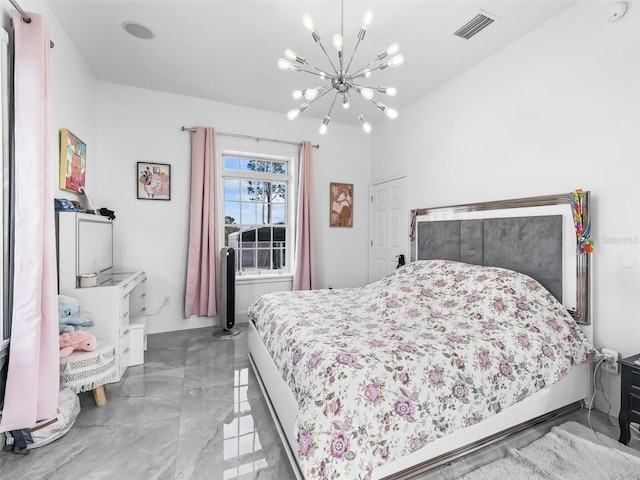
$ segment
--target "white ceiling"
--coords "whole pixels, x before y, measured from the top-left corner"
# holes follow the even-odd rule
[[[331,37],[341,29],[341,4],[339,0],[256,1],[234,0],[140,0],[136,1],[100,0],[49,0],[49,5],[98,79],[123,84],[285,113],[300,104],[291,97],[292,90],[322,85],[322,81],[312,75],[279,70],[275,64],[287,47],[320,68],[330,69],[327,59],[301,23],[305,12],[311,15],[327,51],[332,54]],[[397,42],[406,61],[403,66],[375,73],[367,82],[372,85],[395,86],[399,90],[395,99],[377,94],[376,99],[402,112],[402,108],[471,66],[494,53],[574,4],[578,0],[515,0],[503,1],[463,0],[345,0],[344,5],[345,57],[350,57],[365,10],[373,10],[374,18],[356,54],[353,66],[360,68],[391,44]],[[501,18],[470,40],[464,40],[452,34],[482,10]],[[145,25],[156,34],[153,40],[141,40],[130,36],[121,28],[124,21],[134,21]],[[334,95],[326,95],[308,108],[302,115],[321,120],[328,110]],[[371,123],[389,120],[361,97],[354,102]],[[357,124],[356,113],[337,107],[332,112],[332,122]]]

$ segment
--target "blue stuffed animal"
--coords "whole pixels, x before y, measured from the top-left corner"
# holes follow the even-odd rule
[[[80,309],[80,303],[75,298],[63,295],[58,295],[59,333],[69,332],[77,330],[85,330],[94,325],[90,312],[82,311]]]

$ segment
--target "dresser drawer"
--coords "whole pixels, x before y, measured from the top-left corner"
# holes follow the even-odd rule
[[[129,343],[130,337],[128,330],[125,334],[120,337],[119,352],[119,372],[120,376],[124,375],[129,364],[129,357],[130,347]]]
[[[126,334],[129,330],[130,326],[130,316],[129,312],[127,312],[119,318],[119,335],[122,336]]]
[[[629,399],[629,406],[628,410],[633,411],[640,412],[640,387],[635,386],[631,386],[628,391]]]
[[[130,298],[128,294],[120,299],[119,315],[119,335],[121,336],[125,334],[129,329],[130,318],[129,303]]]
[[[638,391],[640,391],[640,370],[636,369],[630,369],[630,377],[629,375],[630,381],[630,386],[632,386],[639,387]]]

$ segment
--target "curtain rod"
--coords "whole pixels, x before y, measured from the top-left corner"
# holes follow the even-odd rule
[[[258,141],[265,141],[292,145],[301,146],[301,143],[276,139],[255,136],[240,134],[221,132],[215,131],[216,135],[228,136],[233,137],[250,139]],[[195,128],[182,126],[180,130],[185,131],[195,132],[197,130]],[[319,144],[314,145],[310,145],[314,148],[319,149]]]
[[[32,20],[30,16],[25,12],[15,0],[9,0],[10,2],[13,6],[20,14],[24,23],[30,24]],[[54,42],[50,40],[50,48],[54,48]]]

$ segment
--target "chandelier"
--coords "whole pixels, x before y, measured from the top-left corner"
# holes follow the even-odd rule
[[[374,91],[393,97],[398,93],[395,87],[370,86],[363,83],[375,72],[402,65],[404,61],[403,55],[396,55],[399,49],[398,43],[394,43],[364,66],[356,70],[350,70],[356,52],[365,35],[373,16],[371,11],[365,12],[362,26],[358,33],[355,47],[348,62],[344,63],[343,39],[344,1],[342,1],[341,24],[341,33],[334,35],[332,41],[336,56],[335,63],[325,48],[310,15],[303,15],[303,23],[330,63],[330,69],[322,69],[312,64],[289,49],[285,50],[284,54],[285,58],[280,58],[277,63],[279,69],[308,73],[328,83],[323,85],[294,91],[293,98],[297,100],[304,99],[300,106],[288,112],[287,116],[290,120],[294,120],[313,103],[325,95],[334,92],[334,97],[330,107],[319,129],[319,133],[324,135],[327,131],[331,113],[337,100],[340,99],[343,109],[349,109],[352,104],[363,129],[368,134],[371,130],[371,126],[353,102],[351,97],[356,93],[365,100],[374,104],[377,109],[386,114],[389,118],[394,119],[399,115],[397,111],[374,99]]]

